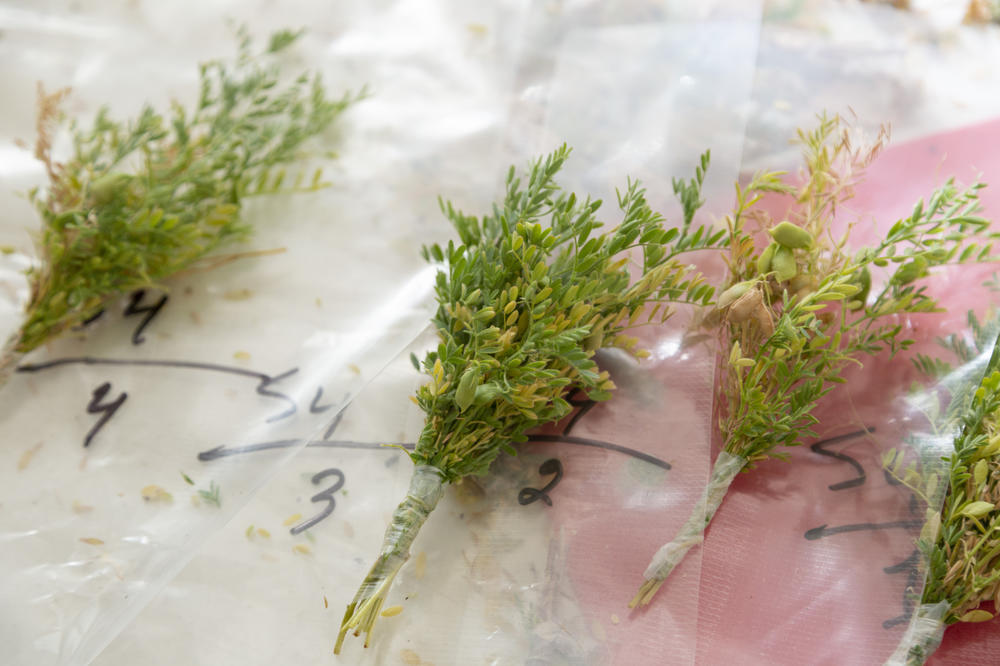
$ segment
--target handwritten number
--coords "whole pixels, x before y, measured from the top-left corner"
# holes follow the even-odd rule
[[[140,289],[132,293],[129,302],[124,311],[124,317],[146,314],[142,320],[134,330],[132,336],[132,344],[137,345],[141,344],[146,340],[142,334],[144,330],[158,314],[167,302],[169,297],[165,294],[161,295],[160,299],[153,305],[140,305],[145,296],[145,290]]]
[[[293,416],[297,412],[297,407],[294,401],[286,394],[277,391],[267,390],[270,385],[290,376],[298,372],[298,368],[292,368],[292,369],[274,377],[266,376],[261,377],[259,384],[256,388],[256,392],[260,395],[280,399],[289,404],[289,408],[279,414],[269,417],[265,422],[270,423]]]
[[[863,485],[866,481],[867,476],[864,467],[854,458],[843,453],[827,450],[826,447],[847,441],[875,432],[875,427],[867,427],[861,430],[834,437],[828,438],[814,443],[809,448],[815,453],[846,462],[854,468],[858,475],[856,478],[827,486],[832,491],[838,491]]]
[[[323,393],[323,388],[318,386],[315,396],[311,402],[309,407],[310,413],[317,414],[325,412],[333,406],[331,405],[320,405],[319,402],[321,400]]]
[[[97,434],[123,404],[127,398],[127,393],[123,392],[113,401],[102,403],[102,401],[111,389],[111,382],[106,382],[95,388],[93,392],[91,399],[86,408],[87,413],[92,414],[102,414],[98,420],[86,435],[84,441],[83,446],[88,447]]]
[[[318,503],[325,501],[327,505],[317,514],[311,518],[291,528],[289,533],[296,535],[316,525],[333,513],[335,506],[334,493],[341,489],[345,482],[345,474],[337,468],[329,468],[319,472],[312,477],[312,484],[317,485],[326,478],[330,476],[338,477],[336,482],[328,488],[318,493],[311,498],[311,502]]]
[[[873,531],[889,529],[911,529],[920,527],[924,524],[922,520],[902,520],[883,523],[864,523],[852,524],[834,527],[829,527],[825,524],[815,528],[806,531],[804,536],[808,540],[817,540],[826,537],[842,533],[861,531]]]
[[[551,499],[547,493],[553,489],[559,483],[563,476],[563,467],[560,460],[553,458],[543,462],[538,471],[540,476],[554,475],[553,479],[546,485],[541,490],[529,487],[522,488],[518,495],[518,502],[523,506],[529,505],[540,499],[549,506],[553,504]]]

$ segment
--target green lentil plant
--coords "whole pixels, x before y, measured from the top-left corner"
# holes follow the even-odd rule
[[[240,213],[247,197],[283,192],[315,190],[322,185],[320,169],[308,180],[300,172],[292,184],[286,184],[283,165],[295,160],[304,141],[324,131],[356,97],[329,98],[319,75],[306,73],[283,85],[278,57],[301,33],[285,31],[274,33],[264,53],[252,53],[250,37],[242,30],[236,62],[211,61],[200,65],[200,91],[196,105],[189,111],[176,101],[166,116],[147,105],[130,121],[117,121],[102,107],[89,129],[71,123],[72,153],[66,161],[57,163],[52,152],[53,134],[61,118],[59,107],[68,91],[40,95],[36,155],[45,165],[50,183],[44,190],[32,189],[29,197],[41,216],[42,228],[37,237],[38,263],[27,271],[30,293],[22,324],[7,342],[0,360],[0,369],[7,374],[21,356],[96,315],[116,297],[141,288],[162,287],[162,281],[178,272],[220,263],[220,257],[206,258],[220,247],[247,237],[251,229]]]
[[[942,310],[922,282],[936,266],[991,259],[993,234],[986,219],[976,215],[979,184],[962,191],[951,180],[932,194],[928,202],[919,201],[910,215],[893,224],[879,243],[852,251],[847,248],[854,227],[837,238],[831,231],[837,206],[850,197],[854,187],[885,141],[884,131],[870,150],[856,149],[838,117],[821,116],[816,130],[797,134],[806,165],[800,185],[783,183],[779,173],[758,173],[746,187],[736,186],[736,210],[726,219],[729,232],[728,283],[703,325],[718,332],[724,365],[718,395],[723,446],[704,493],[676,537],[656,553],[630,606],[647,605],[673,569],[702,537],[737,473],[772,458],[788,460],[781,448],[798,445],[814,435],[815,404],[842,380],[843,369],[850,363],[860,364],[859,356],[904,350],[913,342],[905,338],[900,316]],[[756,205],[764,193],[771,193],[790,205],[786,220],[776,220]],[[758,249],[754,232],[766,232],[771,242]],[[879,271],[885,275],[881,288],[874,289]]]
[[[625,330],[643,322],[663,322],[674,312],[674,303],[708,304],[715,290],[679,258],[686,252],[718,247],[726,232],[691,224],[701,202],[700,189],[709,156],[705,153],[693,180],[673,182],[685,214],[681,227],[664,229],[662,217],[651,209],[638,182],[630,181],[617,200],[624,219],[606,232],[596,217],[602,203],[564,192],[554,180],[571,151],[564,146],[532,165],[525,182],[510,168],[504,199],[483,217],[469,216],[442,201],[442,209],[457,231],[460,242],[424,247],[424,258],[446,263],[436,282],[438,309],[433,319],[440,342],[422,361],[431,380],[417,391],[415,400],[427,417],[411,459],[415,466],[408,494],[393,514],[379,555],[345,613],[334,652],[339,652],[347,632],[366,633],[365,646],[395,577],[408,558],[411,543],[449,484],[471,475],[484,475],[500,452],[515,454],[514,444],[525,441],[530,428],[561,419],[571,412],[567,394],[578,389],[594,400],[608,400],[614,387],[607,373],[599,370],[592,356],[601,347],[619,347],[641,358],[645,353]]]
[[[994,316],[989,326],[983,325],[970,313],[971,342],[955,334],[941,341],[961,365],[957,369],[942,359],[919,355],[915,364],[940,385],[951,397],[944,411],[935,392],[921,400],[934,436],[952,439],[951,451],[944,459],[944,470],[935,458],[941,454],[936,449],[918,450],[917,460],[909,461],[903,451],[889,451],[882,462],[886,469],[925,503],[927,517],[917,541],[925,571],[925,583],[915,612],[895,652],[886,663],[895,666],[916,666],[923,665],[940,644],[946,626],[959,622],[981,622],[993,619],[994,613],[980,607],[990,600],[1000,608],[1000,340],[997,336],[1000,323]],[[986,370],[980,375],[978,370],[987,354]],[[981,380],[969,379],[974,374]]]

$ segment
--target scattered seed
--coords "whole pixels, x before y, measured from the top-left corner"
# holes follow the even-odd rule
[[[620,623],[620,619],[618,615],[616,614],[611,614],[611,621],[614,625],[618,625]]]
[[[308,545],[299,543],[292,547],[292,552],[300,554],[307,555],[311,554],[311,550]]]
[[[323,596],[324,608],[328,609],[329,605],[328,604],[328,600],[326,596],[325,595]]]
[[[261,528],[257,528],[256,533],[263,538],[270,538],[271,534],[270,533],[267,529]]]
[[[241,350],[237,350],[239,351],[234,352],[233,357],[238,360],[246,361],[251,359],[251,356],[249,352]]]
[[[27,468],[35,455],[43,445],[43,442],[39,442],[29,449],[27,450],[21,455],[17,464],[17,468],[20,472]]]
[[[86,537],[84,538],[80,538],[79,540],[84,543],[91,545],[102,545],[106,542],[98,538],[90,537]]]
[[[283,525],[285,526],[289,526],[300,521],[302,517],[302,513],[297,513],[290,516],[284,520]]]
[[[403,612],[403,607],[400,605],[395,605],[385,609],[381,612],[381,616],[386,617],[392,617],[398,615]]]
[[[252,539],[254,535],[254,527],[252,524],[245,530],[245,535],[247,539]]]
[[[237,301],[247,300],[252,297],[253,293],[250,289],[245,288],[241,289],[228,290],[222,295],[226,300]]]
[[[76,500],[74,500],[72,504],[72,511],[77,514],[81,514],[89,512],[93,510],[93,506],[85,505]]]
[[[403,649],[400,654],[403,663],[407,666],[420,666],[421,662],[419,655],[412,650],[408,649]]]
[[[172,495],[159,485],[151,484],[142,488],[141,493],[144,500],[150,502],[172,502]]]

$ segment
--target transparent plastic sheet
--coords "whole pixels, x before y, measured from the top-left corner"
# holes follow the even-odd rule
[[[923,586],[914,543],[925,518],[923,505],[910,499],[913,493],[885,477],[880,456],[888,450],[917,446],[947,454],[951,438],[925,436],[926,419],[908,398],[913,381],[928,385],[908,360],[914,352],[947,356],[934,339],[968,332],[967,311],[974,310],[981,318],[997,297],[981,285],[993,275],[996,265],[951,268],[928,281],[930,291],[946,305],[949,313],[914,316],[900,324],[918,344],[906,354],[889,361],[882,357],[864,360],[864,368],[847,371],[846,381],[819,404],[819,441],[791,451],[791,463],[767,462],[750,474],[737,477],[705,540],[699,611],[697,663],[786,664],[881,664],[893,653],[907,627]],[[870,242],[952,174],[967,185],[979,178],[990,183],[1000,174],[1000,164],[990,150],[1000,125],[993,122],[889,147],[869,170],[854,199],[840,209],[840,222],[856,221],[859,243]],[[961,658],[948,655],[948,629],[943,646],[929,663],[991,663],[986,651],[973,644],[960,648]],[[986,215],[1000,208],[1000,192],[991,187],[980,192]]]
[[[284,248],[282,254],[239,260],[209,272],[191,273],[170,281],[167,304],[142,328],[146,316],[161,294],[148,293],[136,304],[124,299],[94,324],[25,357],[23,369],[3,388],[5,445],[0,452],[0,662],[7,664],[82,664],[91,662],[187,562],[306,444],[323,440],[334,415],[425,327],[433,308],[433,272],[415,252],[421,242],[444,236],[435,198],[440,190],[484,202],[491,200],[496,176],[479,168],[497,148],[504,73],[496,64],[507,45],[478,30],[477,12],[444,3],[431,9],[420,3],[353,4],[332,12],[322,3],[145,2],[128,4],[35,2],[5,4],[0,14],[0,202],[4,211],[0,237],[16,251],[2,258],[2,327],[13,331],[27,294],[22,272],[34,255],[30,235],[39,222],[22,193],[44,182],[44,170],[15,139],[34,140],[35,83],[74,88],[65,110],[86,125],[102,103],[118,118],[133,114],[145,100],[162,109],[173,98],[190,104],[196,93],[198,62],[236,53],[235,26],[244,23],[261,44],[275,28],[304,26],[309,30],[288,56],[295,68],[319,70],[333,93],[369,86],[373,95],[344,114],[332,134],[313,144],[317,155],[334,148],[337,158],[306,161],[304,168],[322,165],[331,187],[314,194],[278,196],[249,205],[244,212],[256,230],[251,243],[233,250]]]
[[[501,456],[490,476],[449,487],[413,545],[411,561],[401,571],[385,607],[403,605],[401,614],[379,619],[367,655],[358,639],[348,639],[339,661],[350,663],[632,664],[637,663],[693,663],[699,561],[692,555],[650,610],[630,615],[626,605],[652,550],[683,521],[708,478],[713,358],[705,347],[681,348],[688,313],[682,311],[664,327],[641,329],[641,343],[653,356],[639,363],[618,353],[602,353],[601,361],[619,387],[614,398],[541,433],[514,458]],[[94,663],[326,663],[343,611],[376,554],[393,509],[405,495],[413,465],[401,452],[378,444],[414,442],[423,420],[407,398],[422,380],[403,353],[350,405],[329,437],[300,452],[204,549]],[[517,65],[501,161],[482,156],[474,170],[490,174],[494,188],[489,199],[462,192],[443,180],[436,190],[470,213],[481,212],[500,191],[499,176],[510,161],[519,164],[565,140],[577,148],[560,183],[605,198],[602,219],[615,222],[613,186],[624,186],[626,176],[641,177],[655,206],[676,222],[669,178],[690,176],[702,149],[712,148],[706,215],[718,217],[728,209],[738,161],[759,15],[731,21],[676,14],[655,4],[631,3],[632,12],[614,16],[597,5],[535,6],[513,32],[496,39],[518,44]],[[306,532],[289,532],[329,507],[334,510]],[[450,233],[442,217],[423,225],[438,238]],[[578,113],[595,99],[616,99],[615,105]],[[419,357],[435,339],[429,331],[413,348]],[[494,34],[499,30],[486,16],[476,30]],[[695,123],[693,114],[710,112],[718,123]],[[729,43],[728,57],[717,48]]]
[[[832,0],[767,0],[761,33],[754,93],[743,168],[747,171],[793,164],[797,153],[787,142],[797,128],[810,126],[819,110],[856,112],[858,122],[872,130],[889,121],[895,142],[909,140],[990,120],[1000,114],[1000,70],[992,65],[1000,58],[1000,25],[966,25],[961,22],[969,3],[962,0],[912,0],[905,11],[885,3]]]

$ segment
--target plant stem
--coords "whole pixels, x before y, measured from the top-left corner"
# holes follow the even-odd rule
[[[930,655],[937,649],[941,642],[945,628],[943,618],[949,611],[949,605],[947,601],[941,601],[934,604],[922,604],[915,610],[899,645],[883,666],[922,666]]]
[[[652,559],[644,574],[645,581],[637,594],[629,604],[630,608],[649,603],[665,580],[693,546],[702,542],[704,533],[715,514],[736,475],[746,466],[748,461],[744,458],[722,451],[715,462],[710,479],[687,521],[683,525],[674,539],[660,548]]]
[[[18,352],[17,347],[20,341],[20,337],[18,333],[14,333],[8,338],[0,352],[0,388],[5,386],[20,360],[24,356],[23,352]]]
[[[434,466],[422,465],[414,468],[407,496],[394,511],[391,522],[385,534],[380,554],[364,580],[353,601],[347,607],[333,653],[338,654],[348,631],[353,630],[357,637],[362,631],[366,633],[365,648],[369,645],[371,633],[395,577],[410,556],[410,546],[429,515],[444,493],[443,473]]]

